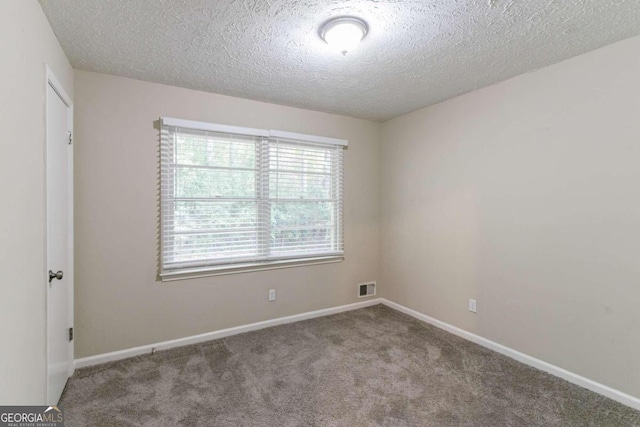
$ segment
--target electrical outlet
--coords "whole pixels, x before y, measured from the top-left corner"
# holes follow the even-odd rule
[[[469,311],[476,313],[477,311],[477,304],[475,299],[469,299],[468,304]]]
[[[276,290],[274,289],[269,289],[268,294],[268,300],[271,301],[275,301],[276,299]]]

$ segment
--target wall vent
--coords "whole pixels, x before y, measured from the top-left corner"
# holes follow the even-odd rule
[[[358,285],[358,298],[367,297],[376,295],[376,282],[369,282],[367,283],[362,283]]]

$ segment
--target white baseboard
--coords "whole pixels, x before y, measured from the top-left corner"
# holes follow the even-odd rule
[[[391,308],[444,330],[455,335],[507,356],[520,362],[566,380],[572,383],[607,397],[635,409],[640,410],[640,399],[541,360],[459,328],[383,298],[377,298],[341,306],[308,312],[221,330],[189,337],[136,347],[74,360],[74,368],[81,368],[151,353],[153,349],[162,350],[209,341],[243,333],[294,322],[325,316],[376,305],[381,303]]]
[[[294,322],[330,315],[380,304],[383,302],[381,298],[377,298],[351,304],[324,309],[279,318],[221,330],[183,338],[151,344],[93,356],[77,359],[74,362],[74,368],[81,368],[151,353],[153,349],[158,350],[162,350],[209,341],[243,333]]]
[[[637,410],[640,410],[640,399],[584,377],[523,353],[436,319],[409,308],[385,299],[381,299],[383,304],[391,308],[444,330],[455,335],[507,356],[520,362],[538,369],[604,396]]]

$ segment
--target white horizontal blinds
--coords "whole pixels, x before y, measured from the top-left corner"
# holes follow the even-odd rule
[[[343,152],[347,141],[314,136],[186,121],[177,119],[163,119],[161,133],[161,274],[170,274],[182,269],[293,259],[343,255]]]
[[[271,211],[269,253],[269,259],[297,258],[311,256],[343,255],[342,223],[343,160],[343,146],[337,145],[316,144],[272,137],[269,144],[269,203]]]
[[[163,126],[162,133],[162,182],[161,189],[162,217],[162,270],[256,260],[264,259],[264,235],[261,231],[258,168],[258,160],[261,137],[230,134]]]

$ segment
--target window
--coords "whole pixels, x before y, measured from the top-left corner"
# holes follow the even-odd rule
[[[271,130],[253,129],[163,118],[161,132],[161,277],[168,278],[182,275],[253,268],[269,268],[301,262],[323,262],[339,260],[343,257],[343,154],[347,141]]]

